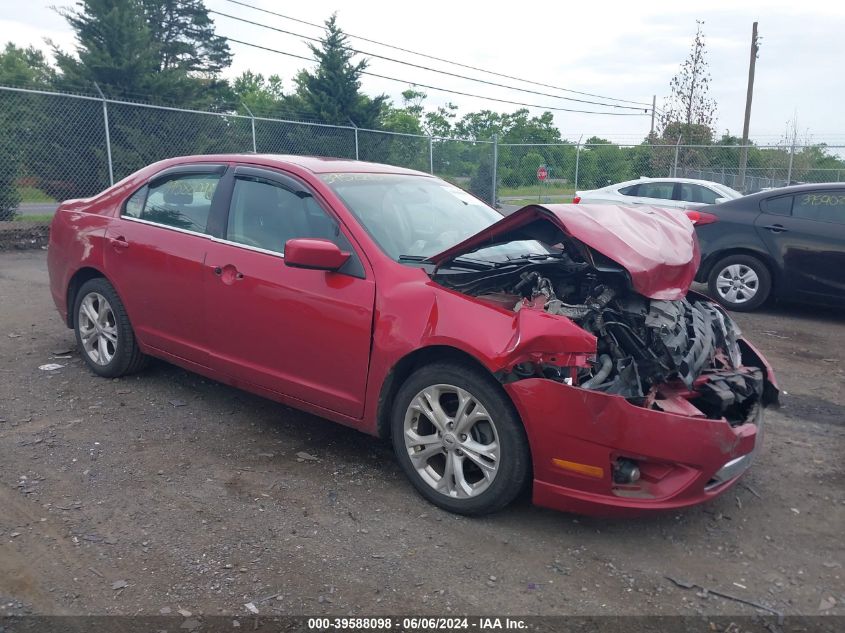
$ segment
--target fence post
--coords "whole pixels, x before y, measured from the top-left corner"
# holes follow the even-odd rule
[[[492,190],[491,194],[492,202],[492,206],[496,209],[497,193],[497,186],[498,140],[498,135],[494,133],[492,138],[493,140],[493,153],[492,176]]]
[[[107,157],[109,172],[110,186],[114,184],[114,179],[109,127],[107,103],[106,99],[98,84],[94,81],[94,85],[98,92],[102,100],[105,135],[107,153]]]
[[[355,159],[359,161],[359,142],[358,127],[354,126],[355,148]]]
[[[579,140],[576,146],[576,160],[574,180],[574,188],[577,193],[578,184],[579,170],[580,162],[581,140],[583,137],[583,135],[579,137]]]
[[[430,173],[434,175],[433,156],[433,137],[429,136],[429,151]]]
[[[679,135],[675,150],[674,158],[674,162],[673,169],[671,177],[677,177],[677,169],[679,152],[679,148],[682,136]]]
[[[255,128],[255,118],[253,114],[249,108],[245,103],[241,103],[247,112],[251,120],[251,131],[252,137],[253,153],[257,153],[256,137]]]

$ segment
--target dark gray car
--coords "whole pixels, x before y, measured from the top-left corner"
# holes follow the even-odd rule
[[[757,308],[771,296],[817,303],[845,304],[845,183],[829,183],[785,187],[761,192],[700,209],[701,216],[695,224],[702,251],[702,262],[695,280],[707,283],[712,296],[729,309],[747,311]]]

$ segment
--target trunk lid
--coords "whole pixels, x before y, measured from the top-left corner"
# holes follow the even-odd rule
[[[588,204],[557,204],[553,205],[528,205],[459,243],[429,258],[438,267],[478,249],[515,240],[533,239],[554,245],[556,231],[562,231],[620,265],[629,273],[634,290],[651,299],[674,300],[683,298],[692,282],[700,262],[700,253],[693,225],[683,212],[647,206],[596,205]]]

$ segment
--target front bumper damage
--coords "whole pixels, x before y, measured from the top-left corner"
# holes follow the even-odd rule
[[[533,501],[538,505],[569,512],[601,516],[631,516],[657,510],[672,510],[696,505],[714,498],[729,489],[749,467],[762,444],[762,431],[766,405],[776,404],[778,391],[771,369],[749,344],[742,340],[743,355],[758,357],[765,374],[764,398],[744,423],[731,425],[727,420],[706,418],[680,394],[667,399],[662,410],[638,406],[619,396],[575,387],[542,378],[529,378],[504,385],[522,417],[531,447],[534,467]],[[635,484],[619,484],[614,481],[613,468],[620,460],[632,460],[638,464],[641,476]],[[573,469],[569,464],[591,465],[587,468]]]

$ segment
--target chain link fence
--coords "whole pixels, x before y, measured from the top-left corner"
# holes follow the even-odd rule
[[[504,143],[493,140],[460,140],[224,113],[205,112],[85,96],[0,86],[0,220],[52,214],[59,200],[91,196],[151,162],[178,155],[246,152],[319,155],[385,163],[433,173],[491,202],[513,206],[535,201],[568,201],[576,192],[645,176],[695,178],[720,182],[746,193],[796,182],[841,182],[845,147],[780,145],[749,146],[746,170],[740,170],[741,146],[671,144]],[[820,153],[829,160],[831,167],[819,167]],[[538,168],[543,167],[546,179],[538,179]]]

